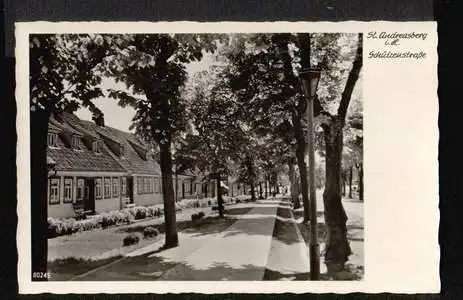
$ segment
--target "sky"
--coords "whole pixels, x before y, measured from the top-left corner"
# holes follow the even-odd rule
[[[130,131],[129,128],[132,124],[132,120],[135,114],[135,110],[130,107],[123,108],[118,105],[116,100],[109,98],[101,97],[94,100],[93,101],[96,106],[101,109],[104,114],[105,125],[111,127],[124,131]],[[207,69],[214,61],[212,55],[204,54],[202,61],[190,63],[186,67],[187,71],[190,77],[197,72]],[[101,88],[104,90],[108,88],[117,89],[123,89],[125,88],[124,84],[116,84],[112,79],[104,78],[101,84]],[[92,121],[92,116],[89,110],[85,108],[79,108],[76,114],[80,119]]]

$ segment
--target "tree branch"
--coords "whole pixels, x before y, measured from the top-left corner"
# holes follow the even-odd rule
[[[348,77],[344,91],[343,90],[341,101],[339,106],[337,115],[339,119],[344,123],[345,119],[352,94],[353,90],[358,79],[359,75],[362,66],[363,58],[362,60],[363,44],[363,34],[359,32],[358,39],[358,46],[356,56],[351,70]]]

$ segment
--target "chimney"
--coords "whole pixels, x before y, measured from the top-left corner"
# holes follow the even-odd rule
[[[99,115],[94,117],[95,124],[102,127],[106,126],[104,124],[104,118],[103,114],[99,114]]]

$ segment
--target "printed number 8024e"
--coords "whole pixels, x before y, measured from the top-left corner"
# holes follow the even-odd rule
[[[33,272],[32,276],[34,280],[35,279],[49,279],[50,277],[49,273],[45,272]]]

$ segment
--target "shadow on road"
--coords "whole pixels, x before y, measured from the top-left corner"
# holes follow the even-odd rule
[[[303,208],[295,210],[293,210],[293,212],[295,219],[302,218],[303,218],[304,214]],[[317,211],[317,215],[318,219],[320,217],[324,217],[324,212],[322,211]]]
[[[235,267],[223,262],[212,262],[207,268],[199,269],[183,261],[170,261],[158,256],[152,256],[160,250],[133,257],[126,257],[112,264],[107,265],[95,270],[74,278],[75,281],[142,281],[165,280],[182,280],[186,281],[211,280],[217,281],[228,280],[246,280],[264,274],[264,268],[251,265],[243,265],[239,267]]]
[[[224,238],[241,234],[256,235],[270,235],[267,226],[275,217],[275,206],[278,206],[277,210],[277,214],[282,216],[275,221],[279,227],[292,226],[291,224],[285,225],[284,217],[290,214],[290,206],[285,203],[278,204],[276,201],[259,201],[247,207],[227,207],[225,217],[221,219],[217,216],[213,216],[194,222],[190,220],[186,221],[177,222],[177,231],[192,234],[195,236],[205,236],[224,232]],[[159,224],[155,225],[147,225],[133,226],[119,229],[119,231],[130,233],[135,232],[142,233],[145,228],[149,226],[157,228],[161,233],[165,232],[164,224]],[[239,215],[246,215],[246,223],[236,223]],[[286,243],[292,243],[296,241],[287,238],[283,238]],[[233,228],[229,228],[233,225]]]

